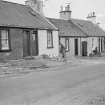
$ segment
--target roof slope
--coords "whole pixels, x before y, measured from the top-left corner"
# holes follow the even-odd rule
[[[105,31],[98,26],[97,24],[93,24],[92,22],[86,20],[72,19],[70,20],[84,32],[89,36],[105,36]]]
[[[105,36],[105,31],[101,29],[98,25],[94,24],[91,22],[86,20],[72,19],[70,20],[56,19],[49,18],[50,21],[58,28],[60,32],[59,35],[62,36]]]
[[[48,18],[50,21],[51,22],[59,29],[59,36],[85,36],[87,35],[83,32],[82,32],[80,28],[79,28],[74,24],[73,24],[71,20],[67,20],[59,19]]]
[[[32,28],[47,29],[58,29],[44,17],[40,15],[36,12],[31,9],[30,7],[23,5],[15,3],[13,3],[5,1],[0,1],[0,26],[4,26],[15,27]]]

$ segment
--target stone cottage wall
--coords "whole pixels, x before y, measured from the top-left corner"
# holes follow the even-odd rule
[[[0,52],[0,60],[5,59],[3,60],[7,60],[10,59],[8,60],[13,59],[19,59],[23,57],[23,30],[21,29],[10,29],[10,41],[11,47],[11,51],[7,52]]]

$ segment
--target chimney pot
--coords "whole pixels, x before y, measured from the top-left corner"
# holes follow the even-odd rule
[[[71,13],[72,11],[70,9],[70,4],[67,4],[65,7],[64,11],[62,5],[61,7],[60,18],[66,20],[70,20],[71,18]]]
[[[93,23],[96,24],[96,17],[95,12],[92,12],[88,14],[87,19]]]
[[[44,15],[43,10],[43,1],[41,0],[26,0],[25,3],[25,4],[29,6],[35,11],[36,11],[41,14]]]
[[[63,6],[61,6],[61,11],[63,11]]]

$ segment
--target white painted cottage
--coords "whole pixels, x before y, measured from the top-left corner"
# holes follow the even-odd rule
[[[86,56],[93,55],[96,51],[96,49],[98,53],[104,52],[105,50],[105,31],[104,31],[96,24],[95,23],[95,19],[96,17],[94,11],[92,15],[88,17],[88,20],[84,20],[76,19],[71,18],[71,13],[72,11],[70,9],[70,5],[67,5],[63,11],[63,8],[61,9],[60,14],[60,19],[57,19],[49,18],[50,22],[52,22],[59,30],[59,42],[63,44],[65,46],[66,50],[66,55],[69,56]]]

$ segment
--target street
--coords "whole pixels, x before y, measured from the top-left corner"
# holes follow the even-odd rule
[[[90,101],[95,98],[100,97],[105,97],[105,63],[89,64],[84,64],[80,66],[71,67],[69,64],[70,63],[68,63],[55,68],[45,68],[48,70],[34,72],[21,76],[12,77],[6,78],[0,78],[0,105],[93,105]]]

